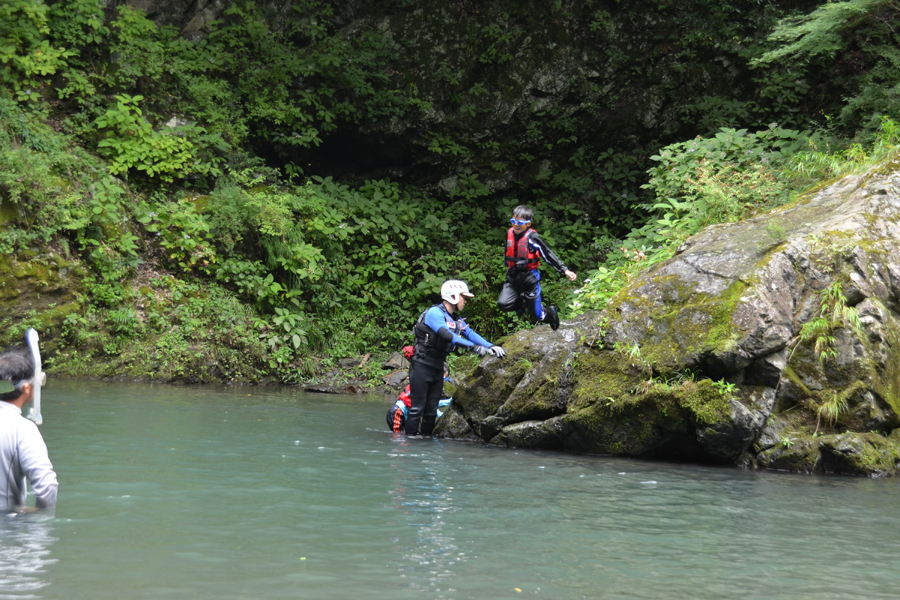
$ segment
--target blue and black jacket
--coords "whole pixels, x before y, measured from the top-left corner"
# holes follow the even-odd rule
[[[442,369],[447,356],[452,351],[458,346],[469,348],[479,345],[490,348],[492,344],[483,338],[468,326],[462,318],[450,313],[442,303],[431,307],[421,314],[414,328],[415,340],[415,352],[411,360],[438,369]]]

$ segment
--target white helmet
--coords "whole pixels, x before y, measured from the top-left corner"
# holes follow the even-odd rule
[[[475,297],[472,293],[470,293],[466,283],[460,280],[449,280],[444,282],[441,288],[441,298],[453,305],[457,304],[461,296],[465,296],[469,298]]]

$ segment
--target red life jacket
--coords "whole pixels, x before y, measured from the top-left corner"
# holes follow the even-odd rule
[[[528,244],[529,236],[536,231],[529,228],[523,234],[520,239],[516,243],[514,228],[510,227],[507,234],[506,259],[507,268],[512,268],[517,267],[532,270],[538,269],[540,262],[538,253],[529,249]]]
[[[410,385],[407,385],[404,391],[399,394],[398,400],[401,400],[407,408],[411,407],[410,389]]]
[[[408,410],[411,406],[411,399],[409,395],[410,391],[410,385],[407,385],[404,391],[400,393],[398,399],[393,406],[389,409],[387,422],[392,432],[403,433]]]

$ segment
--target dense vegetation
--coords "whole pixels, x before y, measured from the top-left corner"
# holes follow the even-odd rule
[[[17,339],[26,326],[38,324],[53,343],[55,366],[74,374],[126,374],[140,377],[298,381],[312,379],[342,357],[395,350],[409,341],[411,324],[447,277],[464,278],[478,295],[467,310],[474,327],[491,339],[527,325],[493,306],[503,276],[502,237],[511,207],[525,200],[536,208],[536,227],[568,264],[591,281],[576,291],[548,275],[544,295],[566,315],[602,305],[635,270],[667,257],[682,240],[708,224],[739,219],[790,201],[800,190],[890,150],[897,140],[897,5],[881,0],[834,1],[793,14],[796,3],[695,1],[693,12],[664,1],[634,7],[613,3],[560,1],[542,8],[498,1],[493,12],[451,2],[441,10],[459,10],[456,50],[436,59],[420,55],[427,43],[387,33],[376,18],[345,25],[330,2],[299,0],[288,16],[268,12],[259,2],[235,1],[199,36],[187,38],[171,25],[160,26],[134,7],[90,0],[8,0],[0,6],[0,251],[6,262],[46,262],[56,254],[87,268],[72,310],[46,315],[3,306],[3,342]],[[490,122],[514,87],[504,83],[504,69],[523,68],[518,53],[540,22],[552,23],[552,34],[602,52],[610,70],[606,84],[589,74],[571,84],[583,101],[536,106],[520,121]],[[663,87],[673,118],[643,135],[627,121],[614,131],[601,128],[632,101],[628,86]],[[622,52],[614,37],[651,6],[675,33],[650,44],[665,70]],[[747,85],[684,89],[675,70],[724,56],[737,67]],[[359,142],[370,155],[348,166],[337,150]],[[379,9],[413,21],[415,2],[380,4]],[[370,140],[381,138],[401,147],[403,135],[412,140],[397,159]],[[373,360],[360,376],[376,378],[381,372]]]

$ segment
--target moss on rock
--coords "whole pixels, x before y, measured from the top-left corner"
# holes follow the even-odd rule
[[[14,255],[0,256],[0,342],[4,345],[21,342],[20,336],[25,327],[35,327],[40,333],[45,355],[51,358],[56,352],[63,322],[69,315],[81,312],[82,307],[80,299],[83,292],[82,280],[87,274],[81,263],[67,259],[55,252],[49,251],[19,259]]]
[[[817,438],[821,457],[821,470],[827,473],[846,474],[873,477],[895,475],[900,467],[900,434],[885,437],[875,433],[859,433],[847,432],[842,434]]]
[[[821,472],[820,463],[821,456],[817,442],[810,436],[796,439],[787,440],[783,443],[763,451],[757,455],[757,467],[765,469],[806,473],[812,473]]]

